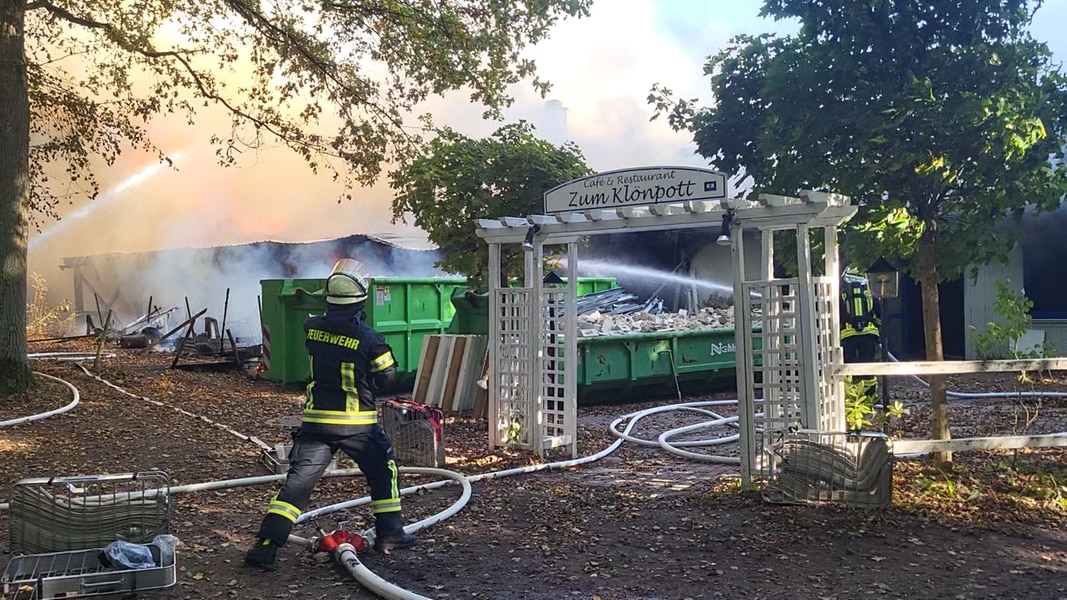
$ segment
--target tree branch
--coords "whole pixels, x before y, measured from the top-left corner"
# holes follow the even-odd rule
[[[195,70],[185,56],[196,51],[175,50],[159,51],[149,47],[144,47],[131,41],[116,27],[108,23],[97,21],[77,15],[64,8],[57,6],[46,0],[37,0],[32,4],[36,8],[44,8],[56,16],[74,24],[88,28],[103,30],[110,39],[123,49],[150,59],[172,58],[178,62],[193,81],[202,97],[218,102],[234,115],[246,120],[276,136],[280,139],[308,146],[307,142],[301,142],[285,135],[272,124],[251,115],[235,106],[222,96],[210,90],[204,81],[202,75]]]
[[[108,23],[97,21],[77,15],[64,8],[57,6],[46,0],[37,0],[27,6],[34,8],[44,8],[54,15],[71,23],[92,29],[101,29],[114,42],[127,51],[134,52],[150,58],[156,58],[174,56],[191,52],[178,50],[160,51],[150,48],[143,48],[129,39],[116,27]]]
[[[340,88],[362,99],[360,105],[365,108],[369,108],[380,120],[390,124],[408,138],[409,142],[414,142],[415,138],[406,134],[403,122],[388,113],[375,103],[368,101],[365,93],[354,89],[348,84],[340,79],[334,71],[335,65],[323,61],[319,58],[299,39],[289,31],[277,25],[264,15],[244,0],[226,0],[227,4],[251,26],[266,36],[281,40],[292,47],[296,53],[322,74],[325,79],[332,82]]]
[[[70,23],[91,29],[101,30],[108,38],[122,49],[149,59],[172,59],[177,61],[188,75],[202,97],[219,103],[233,115],[246,121],[288,143],[311,149],[318,153],[344,159],[339,153],[326,152],[324,146],[286,134],[278,125],[256,117],[233,104],[220,94],[210,89],[203,76],[191,64],[185,56],[199,51],[191,50],[159,50],[132,40],[114,25],[78,15],[47,0],[35,0],[27,6],[35,9],[44,8],[53,15]],[[411,142],[415,141],[404,129],[403,123],[339,78],[332,63],[325,62],[316,56],[299,37],[274,23],[243,0],[226,0],[227,4],[251,26],[264,35],[288,45],[324,78],[340,88],[357,97],[363,96],[362,106],[371,110],[380,120],[390,124]]]

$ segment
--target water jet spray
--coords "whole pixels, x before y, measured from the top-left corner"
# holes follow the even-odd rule
[[[27,249],[31,250],[64,230],[74,223],[84,218],[100,207],[115,200],[127,191],[142,184],[160,172],[165,166],[163,160],[146,166],[125,179],[107,189],[96,198],[69,214],[61,218],[58,222],[29,241]],[[172,162],[179,160],[187,154],[187,150],[180,150],[166,157],[166,159]]]

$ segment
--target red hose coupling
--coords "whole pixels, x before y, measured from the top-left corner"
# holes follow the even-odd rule
[[[361,535],[343,530],[337,530],[320,538],[316,547],[316,552],[334,553],[341,544],[351,544],[359,554],[366,550],[366,541]]]

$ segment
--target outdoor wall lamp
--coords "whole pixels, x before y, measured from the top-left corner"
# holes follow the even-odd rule
[[[541,225],[534,224],[528,228],[525,238],[521,245],[524,251],[533,251],[534,248],[533,243],[535,235],[541,231]]]
[[[733,209],[729,209],[723,214],[720,234],[715,242],[721,246],[727,246],[731,245],[730,228],[734,217],[734,213]]]
[[[883,258],[879,258],[872,266],[867,269],[866,277],[871,295],[875,298],[881,300],[896,298],[899,294],[899,271]]]

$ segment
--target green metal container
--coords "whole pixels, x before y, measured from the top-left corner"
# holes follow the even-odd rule
[[[578,369],[578,385],[583,397],[593,393],[647,386],[666,386],[670,392],[676,392],[675,381],[680,388],[697,388],[734,375],[735,363],[735,332],[733,328],[721,328],[632,334],[579,338],[578,343],[579,362]]]
[[[447,333],[462,335],[489,335],[489,297],[485,294],[471,294],[469,288],[461,288],[454,291],[451,301],[455,309],[455,315]],[[582,296],[593,293],[609,290],[618,287],[617,279],[610,277],[578,277],[578,295]],[[515,278],[509,281],[513,287],[520,285],[519,279]]]
[[[417,369],[423,340],[427,335],[440,334],[447,329],[455,313],[451,298],[454,291],[466,284],[465,278],[412,278],[378,277],[369,279],[369,295],[365,307],[368,324],[380,333],[392,348],[397,361],[397,371],[402,382],[412,379]],[[288,384],[310,380],[308,355],[304,344],[303,324],[308,317],[325,313],[325,278],[261,280],[264,353],[267,364],[264,378]]]
[[[459,288],[454,291],[451,300],[455,312],[447,333],[458,335],[488,335],[489,331],[489,295],[475,294],[468,288]]]
[[[618,287],[617,279],[613,277],[579,277],[577,293],[580,296],[596,292],[604,291]],[[511,278],[508,283],[512,287],[521,287],[523,281],[519,278]],[[567,277],[561,277],[563,282],[567,281]]]

